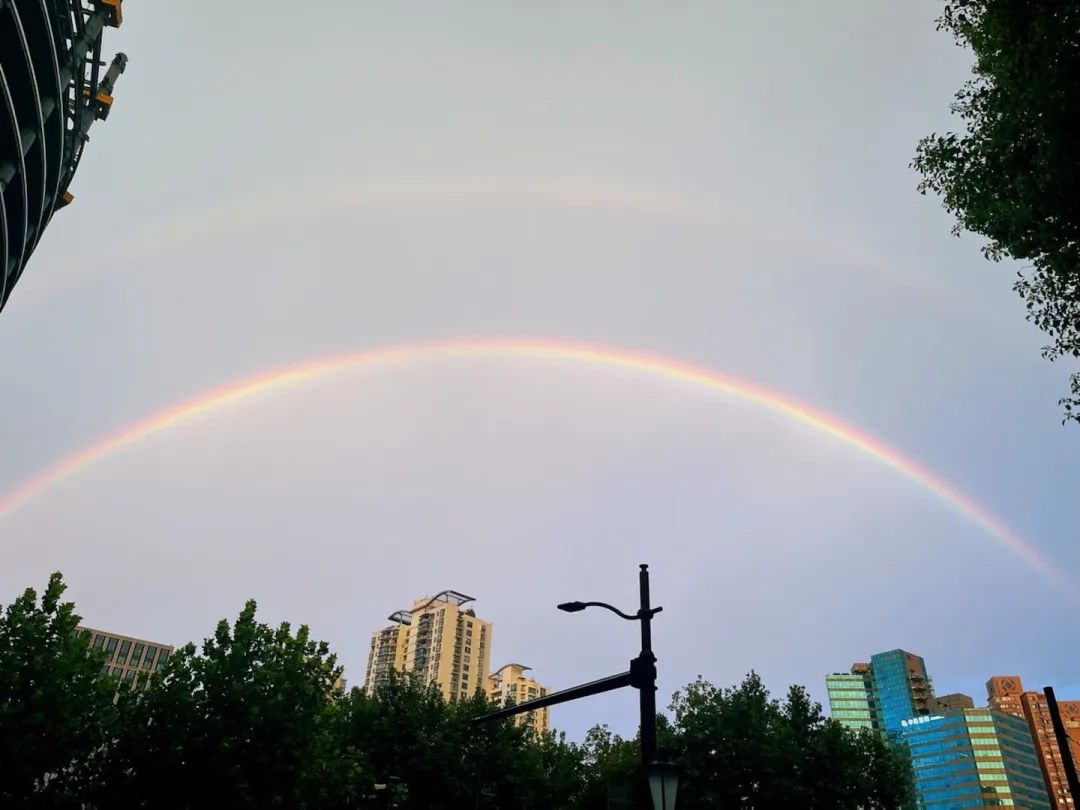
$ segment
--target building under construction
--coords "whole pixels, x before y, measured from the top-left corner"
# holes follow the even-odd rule
[[[127,56],[118,53],[107,65],[101,58],[103,31],[122,24],[121,0],[0,0],[0,309],[4,306],[55,211],[73,201],[69,187],[80,161],[91,124],[109,116],[115,82],[126,66]]]

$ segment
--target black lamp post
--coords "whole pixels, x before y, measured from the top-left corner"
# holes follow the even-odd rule
[[[590,607],[602,607],[629,621],[639,621],[641,626],[641,650],[638,657],[630,661],[630,685],[639,690],[641,746],[641,761],[646,773],[656,760],[656,658],[651,647],[651,621],[653,616],[662,611],[662,607],[651,608],[650,600],[648,565],[641,564],[639,575],[640,606],[636,614],[630,615],[609,604],[601,602],[569,602],[558,605],[559,609],[568,612],[578,612]]]
[[[639,621],[641,625],[641,652],[632,660],[628,671],[570,688],[512,706],[505,707],[474,718],[472,722],[478,724],[498,721],[526,712],[629,686],[639,689],[641,749],[641,761],[643,770],[654,798],[654,810],[674,810],[678,780],[675,766],[657,759],[656,720],[656,660],[651,643],[651,620],[663,608],[650,606],[648,566],[641,564],[639,575],[640,605],[636,614],[627,614],[609,604],[601,602],[568,602],[558,605],[559,609],[568,612],[578,612],[590,607],[602,607],[629,621]]]

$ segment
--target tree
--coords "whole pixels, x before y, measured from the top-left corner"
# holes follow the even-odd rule
[[[1052,339],[1043,352],[1048,359],[1080,358],[1080,72],[1080,6],[1073,0],[952,0],[937,21],[939,30],[947,30],[959,45],[970,47],[975,54],[974,77],[960,88],[950,109],[964,122],[963,133],[930,134],[919,142],[913,166],[922,174],[919,191],[941,194],[945,208],[958,219],[953,232],[970,231],[988,238],[983,254],[996,261],[1008,256],[1031,265],[1028,274],[1021,273],[1013,288],[1025,299],[1029,318]],[[1066,420],[1080,421],[1080,371],[1071,375],[1071,395],[1060,400]]]
[[[485,694],[447,701],[440,690],[409,675],[392,675],[371,692],[355,688],[345,693],[337,686],[341,670],[326,644],[312,639],[307,627],[271,626],[256,621],[256,603],[249,601],[233,624],[221,620],[212,638],[180,648],[144,687],[120,686],[102,671],[102,659],[77,632],[73,605],[59,603],[64,587],[57,573],[40,601],[31,589],[0,614],[0,806],[112,808],[149,807],[177,810],[215,806],[349,809],[393,806],[408,810],[447,810],[461,808],[533,810],[600,810],[621,793],[626,808],[646,806],[639,739],[624,739],[601,725],[590,730],[582,746],[511,720],[475,725],[475,718],[493,709]],[[753,672],[738,688],[718,689],[701,678],[674,695],[672,720],[658,715],[657,739],[683,767],[680,808],[740,808],[784,807],[889,810],[903,806],[911,795],[911,771],[904,757],[875,733],[855,734],[823,716],[802,687],[792,687],[783,701],[774,700]]]
[[[294,634],[288,622],[273,628],[256,620],[256,603],[249,600],[232,626],[223,619],[199,652],[193,643],[178,649],[145,691],[124,690],[118,705],[123,729],[102,755],[97,801],[102,806],[181,808],[227,806],[235,808],[356,806],[358,787],[366,782],[364,759],[355,752],[337,747],[335,686],[342,671],[325,643],[313,641],[305,625]]]
[[[679,803],[682,808],[747,808],[780,807],[898,810],[913,799],[912,779],[905,756],[876,735],[855,733],[822,716],[820,705],[812,702],[803,687],[792,686],[783,702],[772,698],[759,677],[751,672],[738,688],[720,689],[700,678],[673,696],[675,754],[683,767]]]
[[[472,720],[493,707],[482,693],[464,700],[446,701],[437,687],[423,684],[415,676],[390,673],[372,692],[354,688],[342,701],[341,721],[343,730],[340,745],[361,752],[377,781],[386,784],[401,779],[402,808],[432,809],[461,807],[574,808],[581,781],[580,758],[577,747],[554,735],[537,735],[528,727],[508,721],[476,726]]]
[[[66,587],[59,572],[52,575],[40,600],[32,587],[0,612],[0,807],[68,806],[85,788],[85,761],[109,739],[115,682],[103,673],[103,654],[91,649],[86,635],[75,632],[80,620],[71,602],[60,602]]]

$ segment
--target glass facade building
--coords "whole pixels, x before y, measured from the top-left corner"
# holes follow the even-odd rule
[[[880,725],[870,672],[868,664],[855,664],[850,673],[837,673],[826,676],[826,683],[830,708],[832,717],[848,728],[878,729]]]
[[[910,718],[900,722],[899,736],[908,747],[914,772],[920,810],[957,810],[961,808],[1005,806],[1035,810],[1052,810],[1031,736],[1026,723],[1022,719],[996,709],[977,709],[956,709],[938,714]]]
[[[922,657],[897,649],[872,656],[870,666],[873,679],[874,691],[883,729],[890,733],[900,732],[902,722],[911,718],[929,714],[932,688]]]
[[[897,734],[900,729],[901,722],[910,718],[929,714],[933,696],[932,685],[921,657],[900,649],[872,655],[870,663],[855,663],[849,673],[829,674],[826,679],[831,716],[849,728],[868,728],[889,734]]]

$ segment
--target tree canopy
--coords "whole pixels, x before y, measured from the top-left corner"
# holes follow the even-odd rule
[[[31,587],[0,612],[0,806],[6,807],[70,805],[73,796],[85,791],[84,770],[76,766],[89,754],[107,742],[115,718],[111,710],[115,686],[102,673],[103,654],[90,648],[88,639],[75,632],[80,620],[72,603],[60,601],[66,588],[59,573],[52,575],[40,599]]]
[[[1043,352],[1051,360],[1080,357],[1080,6],[1073,0],[954,0],[946,4],[937,26],[974,53],[973,77],[960,88],[950,109],[962,120],[962,131],[928,135],[919,143],[913,165],[923,175],[918,190],[940,194],[946,209],[958,219],[953,232],[969,231],[986,237],[985,256],[996,261],[1008,256],[1026,264],[1014,286],[1026,303],[1029,318],[1052,339]],[[1061,399],[1066,420],[1080,421],[1080,373],[1071,374],[1071,395]]]
[[[492,707],[484,694],[447,702],[438,689],[405,675],[394,676],[373,691],[340,687],[341,670],[326,644],[313,639],[308,628],[259,623],[255,602],[248,602],[233,622],[222,621],[201,645],[185,644],[141,688],[122,684],[104,671],[102,656],[79,634],[73,605],[59,602],[65,586],[57,573],[41,599],[30,589],[0,614],[0,805],[16,807],[161,808],[172,810],[218,806],[238,808],[497,808],[591,810],[612,806],[641,807],[638,739],[624,739],[602,726],[591,729],[580,744],[509,721],[476,726],[472,720]],[[857,735],[826,719],[801,687],[792,687],[783,702],[772,698],[753,672],[737,687],[721,690],[701,678],[674,695],[670,716],[658,719],[658,740],[683,769],[680,808],[900,808],[911,794],[911,774],[905,757],[876,735]]]

